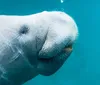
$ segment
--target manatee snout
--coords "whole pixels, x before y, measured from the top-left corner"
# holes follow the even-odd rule
[[[40,74],[47,76],[54,74],[64,63],[70,55],[71,54],[73,49],[73,45],[77,37],[78,33],[77,25],[76,24],[72,18],[68,15],[62,12],[52,12],[51,11],[50,15],[47,13],[51,18],[50,23],[52,23],[49,29],[48,30],[45,41],[41,49],[38,54],[38,59],[39,61],[37,67]],[[54,15],[52,14],[54,13]]]

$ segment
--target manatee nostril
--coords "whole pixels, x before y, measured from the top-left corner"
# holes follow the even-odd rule
[[[23,26],[22,25],[20,31],[19,29],[19,34],[24,34],[28,33],[29,29],[30,28],[26,25]]]

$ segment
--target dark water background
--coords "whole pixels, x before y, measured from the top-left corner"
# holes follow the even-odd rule
[[[100,44],[99,46],[100,42],[100,1],[98,0],[64,0],[64,2],[65,3],[61,4],[60,0],[0,0],[0,14],[20,15],[24,15],[31,14],[39,12],[46,10],[58,10],[63,11],[67,13],[74,18],[78,26],[79,30],[79,34],[80,34],[77,42],[75,46],[74,46],[75,48],[72,54],[66,62],[62,67],[56,74],[49,77],[45,77],[40,75],[28,82],[23,85],[100,85]]]

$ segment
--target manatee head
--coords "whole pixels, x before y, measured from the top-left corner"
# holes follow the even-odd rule
[[[53,11],[49,12],[45,11],[40,13],[24,16],[11,16],[1,15],[0,18],[0,58],[0,76],[1,74],[0,81],[0,85],[3,84],[5,83],[3,82],[7,82],[5,85],[8,85],[8,82],[12,85],[19,85],[29,80],[39,74],[47,76],[54,74],[64,63],[68,57],[69,57],[72,52],[73,48],[73,45],[77,38],[78,32],[77,26],[74,20],[67,14],[63,12],[57,11]]]

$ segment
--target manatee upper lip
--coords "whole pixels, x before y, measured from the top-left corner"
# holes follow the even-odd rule
[[[61,53],[62,51],[66,52],[66,54],[72,52],[73,48],[72,45],[74,44],[70,44],[66,46],[62,49]],[[40,60],[47,61],[52,60],[55,56],[52,56],[50,58],[46,58],[42,57],[38,58]],[[58,55],[60,54],[59,52],[56,56]]]

